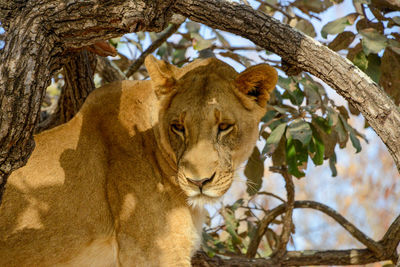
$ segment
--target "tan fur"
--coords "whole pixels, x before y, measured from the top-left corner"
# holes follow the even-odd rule
[[[151,57],[145,59],[152,81],[125,81],[111,84],[97,90],[89,97],[79,113],[68,123],[35,136],[36,147],[26,166],[14,172],[9,179],[0,209],[0,266],[190,266],[190,257],[200,244],[200,234],[205,212],[202,205],[216,200],[226,192],[231,184],[234,170],[248,157],[257,138],[258,123],[265,111],[259,100],[247,95],[248,90],[235,85],[237,81],[245,79],[229,66],[215,59],[200,60],[180,69]],[[214,176],[201,190],[189,181],[188,177],[195,181]],[[268,95],[275,85],[259,86],[262,96]],[[227,123],[232,126],[226,131],[218,132],[219,123]],[[261,79],[259,73],[248,76],[257,84]],[[172,129],[174,122],[186,130],[182,133]],[[261,77],[277,75],[274,70],[268,69]]]

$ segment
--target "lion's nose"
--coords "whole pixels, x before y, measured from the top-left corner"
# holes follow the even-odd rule
[[[189,177],[185,178],[191,183],[199,187],[200,191],[201,191],[203,186],[208,183],[212,181],[215,176],[215,171],[214,173],[211,177],[202,179],[197,179],[187,178]]]

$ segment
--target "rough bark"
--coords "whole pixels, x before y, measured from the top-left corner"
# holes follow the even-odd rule
[[[226,257],[221,257],[217,256],[210,258],[203,252],[196,253],[192,260],[192,267],[219,267],[230,266],[253,267],[278,266],[298,266],[321,265],[358,265],[387,260],[387,258],[381,257],[377,257],[370,251],[366,249],[350,249],[348,250],[338,250],[318,251],[314,250],[296,251],[289,251],[283,258],[279,259],[264,258],[250,259],[244,256]]]
[[[0,199],[7,178],[14,169],[24,166],[34,147],[32,135],[37,121],[41,103],[47,86],[53,73],[61,67],[62,60],[69,49],[91,45],[101,40],[140,30],[159,31],[166,27],[173,12],[169,10],[172,1],[102,1],[98,0],[76,1],[59,1],[53,0],[31,1],[10,1],[0,0],[0,19],[6,31],[5,40],[5,46],[0,55],[0,115]]]
[[[183,0],[176,2],[174,10],[194,21],[200,22],[213,28],[219,29],[233,33],[249,39],[258,45],[281,56],[284,61],[316,76],[328,84],[360,111],[371,126],[386,145],[400,172],[400,114],[400,110],[388,96],[372,80],[349,61],[313,39],[263,13],[255,11],[251,7],[226,1],[204,0],[205,1]],[[217,16],[214,14],[222,14]]]
[[[96,67],[96,55],[84,49],[80,51],[68,53],[63,67],[64,71],[64,79],[65,83],[62,89],[56,109],[48,118],[39,124],[35,131],[37,133],[47,129],[49,129],[68,121],[77,113],[90,93],[95,89],[94,80],[93,82],[94,71]]]
[[[13,170],[24,165],[34,147],[32,135],[38,116],[39,111],[46,86],[49,84],[51,73],[60,67],[59,62],[52,60],[52,58],[56,57],[61,53],[61,49],[55,45],[55,39],[47,37],[40,20],[36,16],[37,12],[41,12],[39,7],[32,13],[22,9],[20,14],[12,22],[13,26],[8,29],[5,39],[5,46],[0,56],[0,111],[0,163],[0,197],[7,178]]]

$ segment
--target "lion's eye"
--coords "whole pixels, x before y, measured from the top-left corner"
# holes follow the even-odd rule
[[[222,132],[227,131],[233,127],[233,124],[224,123],[220,123],[218,126],[219,133],[220,132]]]
[[[184,124],[180,124],[176,123],[177,124],[172,124],[171,127],[172,130],[178,133],[184,133],[185,129],[183,125]]]

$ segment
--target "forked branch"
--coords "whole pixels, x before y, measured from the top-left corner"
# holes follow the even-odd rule
[[[136,59],[134,63],[130,66],[129,67],[126,72],[126,77],[129,77],[128,78],[134,74],[143,64],[145,59],[148,55],[152,53],[158,48],[172,35],[177,31],[181,24],[172,24],[165,32],[160,35],[158,39],[153,42],[140,56],[140,57]]]
[[[313,201],[294,201],[294,208],[308,208],[318,210],[332,218],[342,226],[356,239],[365,245],[367,249],[333,250],[319,251],[315,250],[295,251],[288,251],[280,257],[277,253],[270,258],[262,259],[255,259],[253,258],[257,250],[249,252],[246,257],[242,256],[227,258],[214,257],[210,259],[203,253],[197,253],[192,260],[193,266],[231,266],[235,265],[240,266],[281,266],[292,265],[296,266],[307,265],[343,265],[364,264],[387,260],[398,261],[398,257],[396,249],[400,242],[400,216],[396,218],[381,241],[377,242],[371,239],[341,215],[326,205]],[[287,204],[281,204],[267,213],[260,223],[257,233],[258,238],[254,238],[249,246],[249,250],[255,248],[257,249],[262,237],[267,229],[270,223],[285,212],[287,208]],[[209,265],[202,264],[206,261]]]
[[[313,201],[294,201],[294,209],[301,208],[308,208],[318,210],[322,212],[332,218],[351,234],[352,236],[363,244],[369,249],[374,252],[377,256],[381,256],[384,252],[383,246],[379,243],[373,240],[366,235],[350,222],[340,214],[331,208],[323,204]],[[265,233],[272,221],[277,217],[285,212],[287,204],[282,204],[269,211],[261,221],[257,230],[257,236],[260,238],[254,238],[249,246],[249,251],[247,255],[249,257],[255,257],[256,249],[254,253],[253,249],[258,247],[262,237]],[[250,248],[252,249],[250,252]]]

